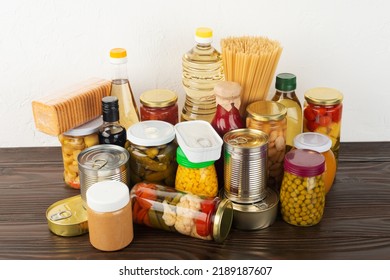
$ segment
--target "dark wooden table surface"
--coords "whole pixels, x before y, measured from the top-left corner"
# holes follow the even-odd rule
[[[317,259],[325,260],[330,259],[390,259],[390,142],[358,143],[341,143],[340,160],[336,179],[332,190],[327,196],[325,212],[322,221],[316,226],[304,228],[289,225],[278,218],[276,222],[268,228],[256,231],[241,231],[233,229],[224,244],[218,244],[212,241],[205,241],[177,234],[135,225],[134,240],[126,249],[116,252],[101,252],[93,248],[89,243],[88,234],[76,237],[59,237],[49,231],[45,215],[46,210],[52,203],[71,196],[79,194],[79,191],[67,188],[62,181],[63,164],[59,147],[0,148],[0,259],[26,260],[31,259],[179,259]]]

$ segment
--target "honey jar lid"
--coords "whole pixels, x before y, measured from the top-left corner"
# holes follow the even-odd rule
[[[282,104],[278,102],[274,101],[257,101],[248,105],[247,109],[246,110],[248,114],[248,117],[250,117],[258,121],[276,121],[281,120],[286,117],[287,113],[287,111],[286,107]]]
[[[76,236],[84,234],[88,232],[88,225],[87,214],[86,210],[83,206],[81,195],[77,195],[56,202],[49,206],[46,212],[46,216],[48,224],[50,231],[57,235],[62,236]]]
[[[213,226],[213,240],[219,243],[223,242],[227,237],[230,231],[232,225],[233,219],[233,207],[232,203],[229,199],[224,198],[220,202],[215,213],[214,221]]]
[[[331,88],[323,87],[316,87],[318,88],[313,88],[305,92],[304,97],[307,102],[317,105],[336,105],[341,103],[343,99],[343,94],[339,91],[335,89]]]
[[[82,136],[91,135],[89,134],[97,133],[100,127],[103,123],[102,117],[101,116],[88,122],[75,128],[69,130],[63,133],[63,135],[67,136],[71,136],[75,137]]]
[[[155,108],[162,108],[173,105],[177,102],[178,98],[177,94],[173,91],[165,89],[153,89],[155,90],[150,90],[142,93],[140,97],[140,103],[144,105],[145,106]]]
[[[294,145],[297,149],[307,149],[316,151],[320,153],[326,152],[327,151],[331,149],[332,143],[331,139],[327,136],[323,134],[312,132],[306,132],[304,133],[298,134],[294,139],[293,141]]]
[[[284,162],[284,170],[292,174],[303,177],[311,177],[316,176],[322,174],[325,170],[325,157],[318,152],[312,150],[302,149],[294,149],[296,150],[291,150],[285,155]]]

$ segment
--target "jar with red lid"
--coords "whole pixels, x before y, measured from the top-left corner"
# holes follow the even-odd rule
[[[325,204],[325,192],[323,176],[325,169],[325,159],[323,155],[313,150],[299,149],[290,150],[285,156],[284,163],[284,174],[280,192],[281,212],[283,220],[290,224],[298,226],[311,226],[319,223],[323,215]]]
[[[153,90],[147,91],[141,94],[140,98],[141,108],[140,106],[141,121],[150,120],[158,120],[165,121],[174,125],[178,122],[178,105],[177,103],[178,97],[176,93],[172,91],[164,89],[157,89]]]
[[[131,191],[131,197],[133,221],[136,223],[163,230],[174,232],[204,240],[213,240],[217,242],[223,242],[229,234],[233,219],[233,209],[232,202],[227,199],[203,197],[187,193],[180,192],[171,187],[152,183],[142,182],[136,184]]]
[[[336,163],[338,159],[340,144],[342,112],[343,104],[342,106],[343,97],[342,93],[335,89],[331,88],[320,87],[318,88],[314,88],[307,91],[304,96],[306,102],[304,110],[304,119],[303,132],[317,132],[328,136],[332,142],[331,148],[336,158]]]

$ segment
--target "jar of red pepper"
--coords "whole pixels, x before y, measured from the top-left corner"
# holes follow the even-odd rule
[[[157,89],[153,90],[147,91],[141,94],[140,99],[141,104],[140,109],[141,121],[152,120],[159,120],[168,122],[174,125],[178,122],[178,107],[177,103],[178,97],[176,93],[172,91],[164,89]]]
[[[340,143],[342,112],[342,106],[343,97],[342,93],[335,89],[331,88],[320,87],[318,88],[314,88],[307,91],[304,96],[306,102],[304,109],[304,119],[303,132],[317,132],[328,136],[332,141],[331,149],[336,157],[336,162],[338,159]]]

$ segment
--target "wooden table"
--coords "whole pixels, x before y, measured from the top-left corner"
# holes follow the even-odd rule
[[[46,209],[53,203],[62,199],[79,194],[79,191],[65,187],[62,178],[63,167],[60,147],[0,148],[0,259],[24,260],[33,259],[181,259],[320,259],[390,259],[390,142],[379,143],[342,143],[340,151],[340,160],[337,176],[332,190],[327,196],[325,212],[320,224],[307,228],[291,226],[278,218],[276,222],[268,228],[256,231],[241,231],[233,229],[224,244],[218,244],[212,241],[205,241],[178,234],[136,225],[134,241],[125,249],[117,252],[101,252],[93,248],[89,243],[88,234],[76,237],[59,237],[49,231],[45,215]]]

